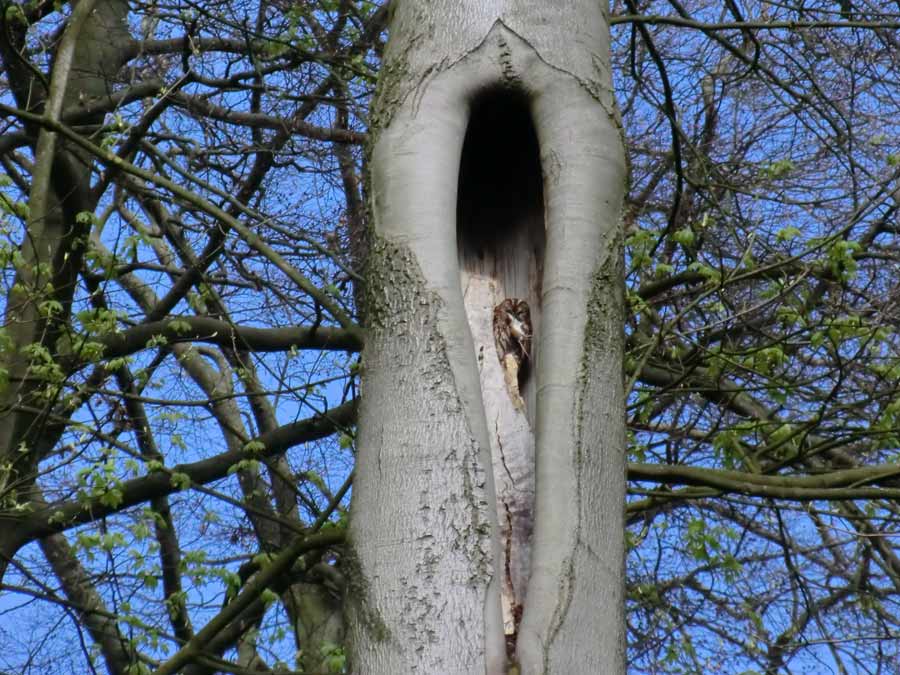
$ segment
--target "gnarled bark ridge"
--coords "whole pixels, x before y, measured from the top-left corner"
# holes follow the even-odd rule
[[[622,274],[619,214],[624,188],[624,161],[609,77],[607,18],[597,3],[578,0],[551,3],[526,1],[469,2],[396,2],[373,121],[370,194],[373,230],[365,305],[369,333],[365,349],[358,464],[351,527],[354,574],[350,620],[354,673],[505,673],[516,663],[521,673],[624,673],[623,565],[624,429],[622,378]],[[532,348],[520,369],[496,352],[492,314],[504,299],[526,300],[532,312]]]

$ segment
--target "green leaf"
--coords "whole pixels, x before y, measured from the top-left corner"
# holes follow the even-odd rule
[[[191,325],[188,321],[179,319],[173,319],[168,324],[168,328],[174,332],[180,335],[189,333],[191,330]]]
[[[323,663],[329,673],[340,673],[344,672],[346,665],[346,656],[341,646],[330,642],[323,642],[319,649],[320,653],[324,658]]]
[[[101,504],[114,508],[118,507],[123,502],[123,495],[122,491],[116,488],[111,488],[100,496],[99,500]]]
[[[676,242],[685,246],[689,246],[693,244],[695,240],[695,236],[693,230],[689,228],[682,228],[674,233],[673,237]]]
[[[168,344],[168,339],[163,335],[154,335],[148,340],[146,344],[146,348],[151,349],[160,346],[164,346]]]
[[[795,169],[795,164],[789,159],[783,159],[770,163],[763,171],[765,176],[771,179],[777,179],[785,176]]]
[[[243,448],[244,452],[251,454],[255,454],[264,452],[266,448],[264,443],[258,440],[252,440],[245,444]]]
[[[191,481],[190,476],[184,473],[178,472],[173,472],[170,478],[171,485],[178,490],[184,490],[190,487]]]
[[[232,465],[228,469],[227,474],[232,475],[239,471],[248,470],[256,473],[259,469],[259,462],[254,459],[244,459]]]
[[[5,20],[10,23],[18,23],[23,26],[28,26],[28,21],[21,7],[17,4],[11,3],[6,7],[5,14]]]
[[[778,231],[776,235],[776,241],[781,242],[789,242],[801,234],[800,229],[794,226],[786,226]]]

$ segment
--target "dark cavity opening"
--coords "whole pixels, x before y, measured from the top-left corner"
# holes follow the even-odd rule
[[[520,374],[520,383],[526,403],[534,403],[528,380],[533,370],[540,319],[540,297],[545,243],[543,185],[538,138],[535,130],[527,97],[522,93],[506,88],[495,88],[478,95],[473,102],[462,153],[459,178],[457,210],[457,233],[461,280],[464,293],[471,279],[491,279],[495,290],[495,305],[506,299],[526,300],[530,309],[533,329],[532,351]]]

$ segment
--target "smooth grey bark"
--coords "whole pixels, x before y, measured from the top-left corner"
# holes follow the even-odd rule
[[[623,308],[620,209],[624,191],[625,167],[609,72],[608,20],[599,3],[577,0],[555,2],[438,0],[428,3],[395,1],[379,92],[372,114],[371,183],[372,246],[369,254],[365,308],[368,333],[363,359],[363,392],[351,523],[349,632],[353,673],[506,673],[516,662],[521,673],[624,673],[624,397],[622,385]],[[523,382],[525,414],[517,414],[498,381],[490,305],[511,297],[527,299],[535,319],[532,371]],[[493,145],[492,135],[503,135],[504,110],[524,116],[534,131],[539,176],[528,173],[528,158],[513,157],[516,143]],[[524,615],[511,636],[509,602],[519,602],[522,589],[508,589],[512,577],[525,584]],[[497,125],[472,143],[465,138],[494,103]],[[522,527],[500,518],[513,498]],[[518,469],[505,472],[511,455]],[[484,162],[498,168],[478,173]]]

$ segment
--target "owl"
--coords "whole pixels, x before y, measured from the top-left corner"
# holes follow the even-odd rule
[[[504,300],[493,309],[493,330],[496,348],[499,359],[502,365],[508,355],[512,355],[520,368],[530,358],[532,335],[532,328],[529,304],[524,300],[515,298],[509,298]]]

